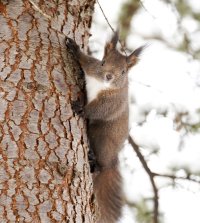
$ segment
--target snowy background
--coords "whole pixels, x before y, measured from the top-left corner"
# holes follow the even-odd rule
[[[142,152],[145,156],[152,171],[159,173],[172,174],[172,169],[176,169],[176,175],[182,177],[186,177],[186,170],[199,176],[200,170],[200,134],[197,132],[188,132],[186,135],[184,131],[178,128],[174,121],[177,113],[186,113],[186,122],[191,124],[200,122],[200,113],[197,112],[200,108],[200,64],[199,60],[193,58],[191,54],[182,52],[175,50],[176,46],[182,41],[183,35],[181,35],[179,27],[180,25],[178,16],[174,9],[173,4],[166,4],[162,1],[154,0],[144,0],[143,5],[134,17],[131,23],[131,30],[127,40],[127,45],[129,49],[134,49],[148,42],[150,45],[144,52],[138,65],[133,68],[129,73],[130,81],[129,87],[131,104],[130,109],[130,120],[131,134],[140,147]],[[155,178],[159,189],[159,198],[160,211],[162,215],[162,222],[167,223],[181,222],[182,223],[200,223],[200,218],[199,210],[200,206],[200,184],[189,182],[191,181],[178,180],[176,185],[172,187],[172,180],[164,178]],[[120,156],[122,163],[122,171],[124,176],[125,184],[124,188],[127,195],[127,200],[131,203],[141,203],[142,199],[147,199],[153,196],[152,188],[148,177],[131,146],[127,145]],[[90,46],[91,50],[96,57],[102,58],[104,45],[111,35],[111,30],[102,14],[98,5],[96,4],[94,19],[91,31]],[[192,49],[197,49],[200,45],[200,24],[187,15],[180,23],[190,35]],[[126,1],[118,0],[111,1],[105,0],[99,0],[100,3],[108,19],[115,29],[117,26],[117,20],[122,4]],[[138,223],[136,219],[136,210],[126,208],[122,223]],[[191,9],[200,13],[200,3],[196,0],[190,0]],[[167,41],[165,42],[148,37],[158,34]],[[153,204],[151,200],[146,203],[149,209],[153,209]]]

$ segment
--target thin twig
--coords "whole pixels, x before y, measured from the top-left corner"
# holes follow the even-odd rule
[[[114,34],[116,32],[110,23],[104,12],[104,11],[98,0],[97,0],[97,4],[98,4],[101,11],[107,23],[111,29]],[[125,49],[120,39],[119,40],[119,41],[121,48],[124,52],[127,58],[127,54]]]
[[[159,209],[159,202],[158,189],[155,182],[154,178],[154,174],[153,174],[148,166],[148,165],[144,157],[140,151],[139,147],[134,141],[130,135],[129,135],[128,139],[130,144],[131,144],[139,159],[148,175],[150,179],[150,183],[151,182],[154,194],[154,209],[153,213],[154,213],[153,219],[153,223],[158,223]]]
[[[36,11],[37,11],[45,17],[49,19],[51,19],[51,16],[50,16],[43,12],[35,2],[31,0],[28,1],[32,4]]]
[[[108,20],[103,10],[103,9],[100,4],[98,0],[97,0],[97,4],[98,4],[103,15],[107,23],[113,32],[115,32],[114,28],[112,26]]]
[[[156,17],[149,12],[145,6],[142,0],[138,0],[143,9],[151,16],[152,16],[153,19],[156,19]]]
[[[189,177],[191,176],[183,177],[179,177],[174,175],[166,174],[161,174],[153,172],[152,171],[153,176],[158,177],[169,178],[173,180],[182,180],[189,181],[200,184],[200,180],[196,180],[196,179]]]
[[[154,88],[152,85],[143,83],[143,82],[138,81],[134,79],[132,79],[132,81],[147,88],[151,88],[161,94],[164,94],[164,92],[157,88]]]

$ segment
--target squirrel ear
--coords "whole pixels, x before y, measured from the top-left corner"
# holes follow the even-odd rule
[[[140,47],[133,51],[133,53],[132,53],[127,57],[127,61],[128,67],[129,68],[136,64],[139,58],[143,51],[147,46],[148,45],[144,45]]]
[[[106,44],[104,52],[104,56],[108,54],[108,52],[116,48],[117,43],[119,38],[119,31],[117,30],[112,37],[111,41]]]

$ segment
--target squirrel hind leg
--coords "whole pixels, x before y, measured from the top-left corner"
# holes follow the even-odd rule
[[[98,164],[94,153],[92,149],[90,148],[88,153],[88,157],[90,168],[90,172],[93,173],[98,173],[100,169],[99,165]]]

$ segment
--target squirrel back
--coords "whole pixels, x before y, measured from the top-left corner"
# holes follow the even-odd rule
[[[89,119],[88,132],[90,147],[94,154],[96,162],[96,171],[94,179],[94,189],[100,211],[98,223],[115,223],[121,216],[122,209],[124,202],[124,198],[122,190],[122,178],[118,169],[118,155],[123,146],[124,142],[128,136],[128,72],[131,67],[136,64],[138,58],[144,47],[137,48],[133,53],[128,56],[122,55],[116,48],[118,40],[118,33],[115,33],[110,42],[106,43],[103,60],[98,60],[81,52],[77,44],[71,39],[67,38],[67,47],[72,52],[79,62],[85,74],[87,96],[88,100],[83,112],[84,116]]]

